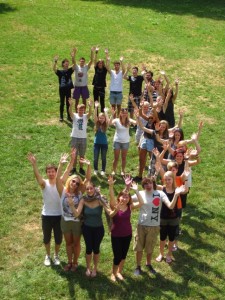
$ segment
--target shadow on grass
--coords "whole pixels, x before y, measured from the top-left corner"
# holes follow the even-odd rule
[[[94,3],[98,1],[107,4],[122,6],[126,7],[127,6],[135,8],[150,9],[158,13],[182,15],[194,15],[201,18],[208,18],[218,20],[225,20],[225,8],[223,0],[217,0],[213,1],[207,0],[201,0],[197,1],[193,0],[186,0],[182,1],[176,0],[164,0],[154,1],[138,0],[140,1],[134,0],[94,0]],[[81,0],[87,2],[93,2],[93,0]]]
[[[12,7],[11,5],[4,3],[0,3],[0,14],[3,14],[16,11],[17,9]]]

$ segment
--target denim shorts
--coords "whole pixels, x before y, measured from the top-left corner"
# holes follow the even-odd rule
[[[113,142],[113,149],[116,150],[128,150],[129,146],[129,142],[127,143]]]
[[[110,91],[110,104],[113,105],[121,105],[122,103],[123,96],[122,92],[116,92]]]
[[[151,152],[154,148],[154,141],[153,139],[143,138],[142,138],[140,142],[140,147],[141,149],[145,149],[149,152]]]

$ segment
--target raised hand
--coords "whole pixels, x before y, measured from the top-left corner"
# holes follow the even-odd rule
[[[128,174],[124,176],[123,177],[124,181],[127,188],[128,186],[128,189],[131,185],[133,180],[131,176]]]
[[[27,156],[27,158],[33,166],[34,165],[36,164],[36,158],[33,153],[29,152]]]
[[[106,113],[108,113],[108,109],[109,110],[106,106],[104,109],[105,114]]]
[[[67,153],[63,153],[60,158],[60,164],[64,164],[68,162],[67,160],[69,156],[69,154]]]
[[[70,97],[68,100],[68,101],[71,107],[73,105],[73,101]]]
[[[94,45],[91,49],[92,52],[96,51],[96,47]]]
[[[92,100],[89,100],[88,102],[88,106],[91,107],[92,107],[92,103],[93,105]]]
[[[124,59],[124,57],[122,55],[120,58],[121,63]]]
[[[59,58],[59,56],[57,55],[55,56],[54,57],[54,61],[57,62]]]
[[[138,184],[136,182],[132,181],[130,188],[135,191],[139,190],[138,189]]]
[[[178,186],[175,190],[175,194],[177,195],[181,195],[180,194],[185,192],[186,189],[184,185],[183,185],[179,187]]]
[[[161,75],[165,75],[166,74],[164,70],[161,70],[160,73]]]
[[[175,85],[178,85],[179,84],[179,80],[178,77],[175,81]]]
[[[108,182],[109,186],[113,186],[116,181],[117,180],[114,180],[112,175],[109,175],[108,178]]]
[[[108,48],[105,48],[105,54],[108,54],[109,53]]]
[[[79,161],[81,163],[88,165],[90,165],[90,161],[89,160],[82,157],[81,157]]]
[[[97,101],[94,102],[95,108],[98,108],[99,106],[99,102]]]

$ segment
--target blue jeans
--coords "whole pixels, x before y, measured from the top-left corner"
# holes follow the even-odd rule
[[[108,144],[94,144],[94,170],[98,170],[98,165],[99,155],[101,151],[102,167],[102,171],[106,172],[105,171],[106,167],[106,156],[108,148]]]

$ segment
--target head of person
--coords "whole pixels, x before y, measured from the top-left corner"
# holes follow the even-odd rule
[[[153,177],[146,177],[142,179],[142,188],[147,191],[150,192],[154,190],[156,190],[156,183]]]
[[[77,111],[79,116],[82,117],[85,111],[85,105],[83,104],[79,104],[77,107]]]
[[[57,168],[54,164],[48,164],[45,169],[46,173],[47,176],[49,180],[54,180],[56,178]]]
[[[175,177],[178,171],[178,166],[177,162],[173,161],[172,161],[168,163],[167,166],[167,170],[173,172],[174,176],[175,174]]]
[[[151,81],[153,78],[153,72],[151,71],[147,71],[145,75],[145,76],[147,80],[147,81]]]
[[[183,163],[184,159],[184,155],[185,153],[184,149],[180,148],[177,148],[174,153],[174,157],[176,162],[177,162],[178,165]]]
[[[169,126],[168,122],[165,120],[161,120],[159,123],[159,130],[160,132],[163,136],[163,138],[168,139],[169,135],[169,134],[168,130]]]
[[[76,193],[80,190],[81,186],[83,183],[83,182],[80,176],[75,174],[75,175],[70,176],[67,180],[65,186],[66,192],[69,193]]]
[[[100,130],[99,129],[100,127],[102,131],[105,132],[106,132],[107,126],[106,117],[105,113],[101,113],[103,112],[99,113],[95,128],[96,131]]]
[[[96,65],[99,69],[101,69],[105,67],[105,63],[104,60],[100,59],[99,59]]]
[[[65,58],[62,62],[62,64],[61,64],[63,69],[68,69],[69,67],[69,60]]]
[[[124,190],[120,192],[117,197],[117,202],[123,204],[127,205],[131,205],[132,201],[132,200],[131,196],[129,192],[125,190]]]
[[[126,108],[121,108],[121,110],[119,116],[120,122],[123,126],[128,127],[130,123],[129,120],[128,113],[128,109]]]
[[[114,67],[115,71],[119,71],[120,69],[120,61],[114,61]]]
[[[167,171],[166,173],[165,171],[164,178],[163,176],[165,186],[173,189],[174,191],[176,187],[175,177],[174,173],[171,171]]]
[[[89,196],[93,196],[95,194],[96,190],[94,183],[90,181],[89,180],[86,184],[86,194]]]
[[[183,131],[181,128],[176,128],[173,133],[173,140],[172,138],[173,142],[175,141],[178,142],[184,140],[184,136]]]
[[[185,153],[187,150],[187,142],[184,140],[180,140],[177,145],[177,148],[182,149]]]
[[[148,101],[144,101],[142,105],[142,110],[144,114],[147,114],[149,110],[150,106],[150,103]]]
[[[154,85],[155,90],[158,90],[160,86],[161,82],[160,80],[155,80]]]
[[[173,93],[173,88],[168,88],[170,89],[166,90],[165,97],[166,98],[169,91],[170,91],[171,95],[169,99],[169,100],[173,98],[174,94]]]
[[[84,67],[85,63],[85,59],[86,58],[82,57],[79,59],[80,66],[83,67]]]
[[[132,74],[135,78],[138,74],[138,66],[137,68],[136,66],[132,68]]]
[[[156,99],[157,105],[161,107],[163,106],[164,102],[164,100],[162,96],[158,96]]]

